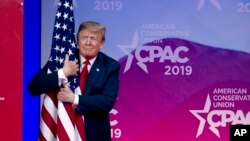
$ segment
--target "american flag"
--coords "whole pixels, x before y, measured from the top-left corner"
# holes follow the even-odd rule
[[[40,131],[39,140],[44,141],[78,141],[85,140],[84,127],[84,119],[82,115],[78,115],[74,112],[70,103],[64,103],[58,100],[56,96],[58,91],[55,90],[48,93],[44,96],[41,114]],[[55,21],[53,34],[52,41],[51,53],[48,64],[49,62],[48,73],[56,71],[60,68],[62,68],[66,53],[69,55],[69,60],[75,60],[75,53],[77,49],[75,37],[74,20],[72,0],[61,0],[58,4],[58,9],[55,17]],[[68,84],[73,92],[79,86],[77,77],[68,77]]]

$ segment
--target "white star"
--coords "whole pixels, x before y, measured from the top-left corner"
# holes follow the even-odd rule
[[[219,0],[209,0],[211,4],[217,8],[219,10],[221,10],[221,7],[219,2],[217,1]],[[197,10],[200,10],[204,5],[206,0],[199,0],[199,1],[198,5]]]
[[[63,36],[63,37],[62,41],[65,42],[66,40],[66,36]]]
[[[56,58],[54,59],[57,63],[59,60],[58,56],[57,55]]]
[[[50,56],[49,61],[52,61],[52,57],[51,58]]]
[[[60,1],[58,4],[59,8],[62,4]]]
[[[59,51],[59,46],[56,45],[56,47],[54,49],[57,51]]]
[[[67,29],[67,25],[65,24],[62,26],[63,30],[66,30]]]
[[[60,34],[56,34],[54,38],[57,40],[58,39],[60,39]]]
[[[58,1],[60,0],[55,0],[54,5],[58,5],[61,6],[61,2]],[[77,4],[76,0],[73,0],[73,5],[74,7],[78,7]]]
[[[70,21],[73,22],[73,17],[70,17]]]
[[[132,63],[132,61],[134,56],[126,49],[136,49],[138,45],[139,37],[137,30],[136,30],[134,34],[134,37],[133,37],[131,45],[118,45],[119,48],[128,56],[124,71],[124,73],[129,69]],[[148,73],[147,69],[144,64],[143,64],[139,62],[137,64],[142,67],[144,71]]]
[[[65,2],[63,5],[65,6],[65,10],[68,6],[69,8],[69,2]]]
[[[59,27],[60,29],[60,23],[56,23],[55,27],[58,29]]]
[[[73,42],[72,41],[71,45],[74,49],[75,47],[75,43]]]
[[[71,49],[69,49],[68,52],[69,56],[72,55],[73,55],[73,53]]]
[[[68,18],[68,14],[66,13],[64,13],[63,18],[64,16],[64,20]]]
[[[58,11],[56,14],[57,19],[58,18],[61,17],[61,12]]]
[[[63,46],[60,50],[61,54],[62,53],[66,50],[65,49]]]
[[[50,69],[48,69],[47,72],[48,74],[52,73]]]
[[[196,136],[196,138],[202,134],[206,121],[204,118],[201,118],[203,117],[198,114],[201,113],[208,113],[210,109],[211,105],[211,102],[209,94],[208,94],[205,105],[203,110],[188,110],[200,121],[198,129]]]
[[[64,60],[65,59],[61,58],[59,60],[60,64],[62,64]]]

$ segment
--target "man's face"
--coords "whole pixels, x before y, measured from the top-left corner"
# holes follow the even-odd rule
[[[98,52],[103,46],[102,38],[102,34],[100,33],[96,33],[86,29],[81,31],[80,31],[78,35],[78,43],[79,51],[81,55],[87,58],[91,58],[95,57],[98,53]]]

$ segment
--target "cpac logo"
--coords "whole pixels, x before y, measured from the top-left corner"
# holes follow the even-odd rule
[[[170,61],[173,63],[185,63],[189,61],[189,59],[188,58],[184,56],[180,56],[181,51],[182,52],[186,52],[189,50],[188,48],[184,46],[180,46],[175,49],[173,49],[169,46],[166,46],[163,48],[159,46],[138,46],[139,38],[138,32],[136,31],[135,31],[133,39],[131,45],[118,45],[119,48],[128,56],[126,64],[124,71],[124,73],[130,69],[134,56],[137,61],[137,65],[145,72],[148,73],[148,70],[146,65],[144,64],[148,62],[154,62],[155,59],[159,59],[159,63],[163,63],[165,61]],[[135,49],[135,55],[131,54],[127,49]],[[146,56],[142,56],[141,53],[143,53],[147,54]]]
[[[196,136],[196,138],[200,136],[203,132],[206,122],[209,124],[209,128],[216,136],[220,138],[220,134],[218,129],[216,128],[221,127],[226,127],[226,124],[230,122],[231,122],[232,125],[241,124],[245,125],[250,124],[250,110],[245,116],[242,110],[237,110],[235,114],[232,110],[217,110],[209,111],[211,106],[211,102],[210,97],[208,94],[205,105],[203,110],[190,110],[191,113],[200,121],[198,129]],[[207,113],[207,118],[205,119],[199,114],[205,114],[203,113]],[[213,120],[214,117],[221,119],[218,121]]]
[[[110,120],[110,125],[113,126],[117,125],[118,123],[118,121],[116,120],[112,120],[111,122]],[[115,115],[119,114],[117,113],[119,112],[115,109],[113,109],[108,113]]]

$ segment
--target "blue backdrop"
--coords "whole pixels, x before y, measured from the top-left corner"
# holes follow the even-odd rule
[[[40,0],[25,0],[24,3],[24,49],[23,54],[24,52],[23,73],[23,127],[22,131],[23,133],[22,140],[25,141],[33,141],[37,140],[38,135],[39,131],[39,112],[38,112],[40,104],[40,98],[38,97],[34,97],[30,96],[30,95],[27,88],[28,88],[28,83],[32,77],[40,68],[40,47],[41,40],[40,36],[41,26],[41,7]]]

